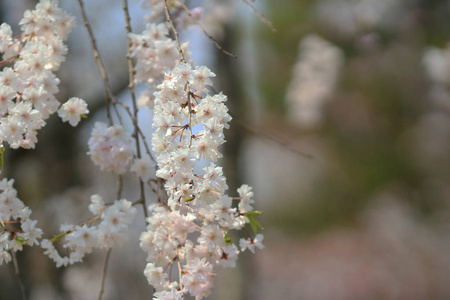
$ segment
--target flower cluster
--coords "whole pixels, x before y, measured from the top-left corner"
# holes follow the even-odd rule
[[[36,227],[37,221],[30,219],[31,211],[17,196],[17,191],[13,188],[14,179],[8,180],[6,178],[0,181],[0,266],[4,261],[8,263],[11,259],[11,255],[6,251],[14,251],[14,252],[22,250],[23,245],[30,245],[31,246],[39,244],[38,239],[41,238],[42,230]]]
[[[161,204],[156,204],[151,207],[152,216],[148,218],[147,232],[142,233],[140,246],[147,254],[148,263],[144,272],[149,283],[155,287],[157,299],[166,299],[161,296],[167,293],[174,293],[173,289],[179,288],[179,300],[184,293],[188,293],[200,299],[209,294],[213,285],[214,269],[218,267],[235,267],[239,251],[237,247],[228,237],[228,231],[234,229],[240,229],[250,220],[236,209],[231,207],[232,198],[223,196],[220,200],[209,206],[183,215],[178,211],[173,211]],[[247,248],[254,252],[254,246],[262,248],[262,235],[258,234],[254,239],[247,240],[241,239],[240,244],[242,251]],[[180,270],[181,277],[178,282],[170,279],[166,272],[171,264],[177,263]],[[192,233],[197,233],[197,239],[195,244]]]
[[[172,21],[175,23],[177,28],[185,28],[189,26],[194,24],[194,22],[191,17],[191,16],[198,20],[203,16],[203,10],[201,7],[197,7],[189,11],[190,15],[184,10],[185,4],[185,0],[172,0],[167,2],[167,6],[172,17]],[[151,13],[147,16],[147,20],[151,22],[163,22],[166,18],[165,6],[164,1],[154,0],[143,0],[143,7],[151,7]]]
[[[60,267],[79,262],[95,248],[109,248],[124,240],[126,232],[136,213],[135,204],[143,204],[146,209],[144,183],[149,185],[157,195],[168,192],[150,207],[147,227],[140,237],[140,246],[147,254],[148,261],[144,271],[149,283],[156,288],[155,299],[182,299],[188,294],[200,299],[210,294],[216,269],[220,267],[235,267],[239,252],[248,249],[252,252],[257,248],[263,248],[261,234],[255,234],[258,223],[254,218],[261,213],[253,210],[253,193],[251,187],[244,185],[237,190],[239,197],[232,198],[225,194],[228,188],[222,169],[216,163],[222,156],[218,148],[225,142],[223,130],[228,128],[231,117],[225,104],[227,97],[221,93],[210,94],[214,73],[205,66],[194,66],[187,62],[187,44],[183,45],[169,37],[168,25],[163,23],[155,24],[149,23],[142,34],[128,34],[131,44],[128,55],[135,60],[136,83],[143,82],[152,85],[153,93],[149,90],[143,93],[139,101],[143,106],[154,107],[152,145],[156,160],[156,167],[143,133],[135,127],[136,150],[131,137],[122,126],[97,122],[92,130],[88,143],[90,159],[102,170],[122,175],[128,171],[140,179],[141,189],[140,200],[133,202],[123,199],[107,204],[99,195],[92,195],[89,209],[95,217],[75,225],[61,225],[59,235],[39,242],[45,253]],[[26,11],[20,25],[23,33],[16,38],[8,24],[0,24],[0,52],[3,56],[2,66],[9,65],[0,72],[0,142],[7,141],[12,148],[34,148],[38,129],[42,128],[51,114],[57,112],[63,121],[75,127],[88,112],[86,101],[73,97],[61,106],[54,96],[58,91],[59,80],[53,73],[64,59],[68,47],[63,44],[75,20],[57,6],[57,0],[41,0],[33,11]],[[30,218],[31,211],[17,197],[12,180],[3,179],[0,183],[0,264],[12,260],[9,251],[21,250],[23,245],[38,245],[42,232]],[[166,7],[175,17],[170,24],[180,29],[187,26],[202,15],[202,9],[187,10],[182,0],[166,1],[145,1],[153,7],[152,20],[164,17]],[[255,235],[239,241],[239,248],[229,237],[230,231],[243,229],[247,224],[254,230]],[[171,279],[171,270],[174,265],[178,267],[179,279]],[[206,160],[209,164],[201,170],[194,167],[199,160]],[[139,142],[145,143],[148,156],[141,156]],[[132,117],[134,126],[138,126],[136,108]],[[58,247],[68,254],[61,257]],[[159,179],[151,181],[155,174]],[[234,199],[239,205],[232,205]]]
[[[140,34],[129,34],[132,44],[130,56],[136,59],[135,72],[136,70],[135,82],[153,82],[154,78],[162,75],[164,68],[173,68],[178,58],[178,52],[176,42],[168,37],[168,29],[166,24],[162,23],[157,24],[153,23],[148,23],[145,30]]]
[[[141,248],[147,252],[149,262],[144,272],[150,284],[155,287],[157,299],[165,299],[169,296],[179,300],[185,292],[201,299],[210,293],[215,268],[219,266],[226,267],[234,267],[239,251],[237,247],[228,237],[228,231],[241,229],[251,221],[253,191],[246,184],[238,190],[240,196],[238,208],[232,208],[232,199],[224,194],[228,188],[222,169],[214,163],[222,156],[218,149],[225,141],[223,129],[227,128],[231,118],[224,103],[228,99],[223,94],[209,95],[207,87],[212,85],[211,77],[216,75],[204,66],[192,68],[189,63],[181,63],[165,74],[165,79],[158,87],[158,91],[154,93],[154,116],[153,125],[156,129],[152,139],[152,145],[155,152],[158,166],[156,175],[164,180],[169,199],[166,204],[159,203],[151,207],[152,216],[147,219],[149,224],[146,231],[141,236]],[[253,240],[252,236],[247,240],[242,239],[240,243],[242,250],[249,249],[253,252],[255,246],[262,248],[262,235],[257,235]],[[178,282],[171,280],[166,273],[168,266],[177,262],[181,277]],[[202,158],[210,161],[210,165],[204,168],[202,174],[198,174],[194,171],[195,161]],[[196,244],[190,233],[197,232]],[[194,132],[193,127],[198,127],[198,132]]]
[[[92,195],[89,210],[96,216],[82,225],[62,225],[60,229],[62,233],[51,240],[45,239],[41,241],[41,247],[45,249],[45,253],[55,262],[57,267],[66,266],[77,262],[81,262],[86,254],[91,252],[93,248],[110,248],[115,244],[123,241],[129,225],[132,221],[136,213],[136,209],[132,207],[132,203],[124,199],[116,201],[112,204],[107,206],[99,195]],[[65,241],[63,247],[70,251],[68,256],[61,257],[53,244],[57,242],[63,237]],[[92,225],[96,220],[100,220],[99,224]]]
[[[231,118],[224,103],[228,99],[222,93],[212,96],[208,95],[206,87],[212,84],[211,78],[216,75],[204,66],[193,68],[188,63],[183,63],[176,66],[171,72],[166,74],[166,79],[158,87],[159,91],[154,93],[155,101],[153,126],[157,128],[152,138],[152,145],[156,155],[158,166],[157,176],[166,180],[165,185],[169,195],[169,204],[172,209],[178,210],[185,205],[187,199],[194,200],[189,204],[200,207],[215,202],[222,196],[227,187],[221,170],[212,163],[222,156],[218,149],[221,144],[225,142],[223,132]],[[194,173],[195,159],[204,158],[212,162],[203,175]],[[193,126],[198,126],[200,131],[194,135]]]
[[[153,162],[147,157],[143,157],[145,158],[141,158],[135,159],[130,168],[131,173],[142,180],[144,182],[148,182],[152,177],[154,178],[155,171],[155,167]]]
[[[122,174],[126,172],[129,164],[133,156],[132,140],[128,133],[120,125],[115,125],[108,127],[104,122],[96,122],[91,134],[91,136],[88,142],[89,150],[88,154],[89,154],[94,164],[99,166],[101,170]]]
[[[340,49],[317,35],[308,35],[302,39],[299,45],[298,59],[293,69],[293,73],[292,80],[288,87],[286,98],[289,106],[288,115],[289,119],[295,123],[306,128],[316,128],[323,124],[323,110],[325,105],[334,91],[339,76],[339,72],[343,63],[343,54]]]
[[[2,66],[7,66],[0,73],[0,140],[8,142],[12,148],[34,148],[37,141],[37,131],[46,124],[45,120],[52,114],[57,111],[60,104],[53,95],[58,92],[59,79],[52,73],[59,68],[60,63],[65,59],[67,48],[63,43],[74,24],[74,19],[65,12],[57,7],[57,1],[43,1],[37,4],[35,10],[25,12],[23,18],[20,22],[22,34],[14,37],[11,28],[8,24],[4,23],[0,26],[0,51],[3,55]]]

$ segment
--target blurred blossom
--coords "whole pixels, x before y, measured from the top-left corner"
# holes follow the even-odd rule
[[[257,258],[255,265],[259,281],[255,299],[315,300],[404,299],[449,299],[450,291],[447,286],[450,269],[450,256],[447,249],[448,243],[443,233],[434,232],[418,220],[413,210],[402,202],[401,198],[394,192],[388,191],[374,198],[373,205],[369,206],[360,215],[359,225],[354,228],[333,229],[300,242],[278,234],[271,237],[273,241]]]
[[[429,95],[431,101],[441,107],[446,108],[450,108],[450,104],[448,100],[450,84],[450,42],[446,48],[428,47],[425,51],[423,57],[423,63],[426,74],[430,82]]]
[[[357,41],[357,48],[363,51],[372,51],[377,49],[379,45],[381,40],[380,35],[375,32],[371,32],[361,36]]]
[[[321,21],[333,28],[339,31],[342,35],[350,36],[355,34],[362,30],[372,29],[381,26],[391,26],[398,19],[398,15],[404,11],[403,8],[407,1],[405,0],[323,0],[318,2],[317,7],[317,12]]]
[[[448,44],[446,48],[442,49],[435,47],[429,47],[425,52],[423,58],[423,62],[425,67],[426,73],[431,81],[434,83],[445,84],[450,84],[450,44]]]
[[[94,271],[94,269],[86,266],[78,266],[74,267],[68,268],[64,273],[63,283],[65,288],[66,288],[71,296],[71,300],[76,300],[93,299],[97,298],[98,294],[98,288],[100,285],[101,276],[100,278]],[[105,298],[111,297],[111,291],[106,284],[105,289]],[[97,272],[101,268],[101,264],[97,264]]]
[[[414,145],[411,149],[414,164],[420,167],[421,171],[428,175],[444,175],[448,173],[450,148],[450,139],[448,138],[450,135],[450,117],[444,112],[437,110],[436,111],[427,113],[422,116],[417,125],[413,129],[413,139]]]
[[[295,123],[301,126],[309,128],[320,126],[323,116],[322,111],[326,102],[334,92],[340,69],[343,63],[343,55],[341,50],[337,47],[316,35],[308,35],[300,42],[297,62],[294,67],[292,79],[287,90],[288,118]]]
[[[236,1],[234,0],[228,1],[215,0],[211,1],[208,1],[208,4],[205,4],[205,9],[208,13],[203,14],[202,23],[204,23],[208,33],[215,37],[216,39],[220,39],[224,37],[225,31],[225,25],[236,17],[236,13],[234,5]]]

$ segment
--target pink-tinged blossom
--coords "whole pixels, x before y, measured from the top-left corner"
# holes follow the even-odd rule
[[[4,264],[3,263],[3,262],[7,263],[11,261],[12,259],[10,254],[6,251],[4,251],[0,249],[0,265]]]
[[[182,300],[184,299],[183,295],[183,291],[179,291],[173,288],[169,291],[162,291],[154,294],[154,300]]]
[[[58,110],[59,104],[54,95],[58,90],[59,79],[51,72],[57,71],[67,52],[67,48],[63,43],[74,24],[74,19],[61,9],[57,7],[58,1],[40,1],[33,10],[26,10],[23,18],[19,23],[22,33],[13,37],[10,25],[4,24],[0,25],[0,51],[5,62],[9,60],[11,64],[0,72],[0,115],[1,119],[0,138],[14,148],[34,148],[37,141],[37,130],[43,127],[47,118]],[[65,113],[63,107],[60,114],[73,125],[77,123],[77,116]],[[84,109],[82,113],[86,113]]]
[[[58,114],[61,118],[63,122],[69,122],[70,125],[74,127],[77,126],[81,119],[81,117],[89,113],[89,111],[87,108],[87,103],[83,99],[72,97],[68,101],[64,103],[58,111]]]
[[[249,249],[253,254],[255,251],[255,247],[263,250],[264,246],[262,243],[263,238],[264,238],[262,234],[258,234],[252,239],[241,239],[240,242],[241,251],[246,251],[244,250]]]
[[[89,149],[88,153],[95,165],[99,166],[101,170],[122,174],[126,172],[133,155],[132,141],[131,138],[121,126],[115,125],[108,127],[105,123],[97,122],[94,127],[91,133],[91,136],[88,142]]]
[[[130,168],[130,170],[135,176],[140,178],[142,181],[146,182],[150,180],[154,175],[155,171],[155,167],[152,161],[148,157],[144,157],[146,158],[135,159]]]
[[[100,196],[96,195],[91,197],[92,205],[90,208],[96,215],[99,220],[98,224],[94,224],[72,225],[68,224],[60,227],[62,233],[61,236],[64,240],[63,246],[70,254],[67,256],[61,256],[54,246],[54,241],[46,239],[41,241],[41,246],[44,250],[44,253],[55,262],[57,267],[65,266],[79,262],[81,262],[86,254],[91,252],[95,248],[110,248],[126,239],[126,235],[128,227],[134,218],[136,211],[131,202],[124,199],[118,200],[112,204],[103,209],[101,208],[103,202]]]
[[[228,187],[221,167],[216,166],[214,162],[222,156],[219,149],[225,141],[223,132],[231,118],[225,105],[227,98],[223,94],[209,95],[207,86],[212,85],[211,77],[216,76],[209,69],[203,66],[193,68],[189,63],[182,63],[169,70],[165,70],[164,80],[153,94],[154,98],[154,114],[153,125],[156,129],[152,137],[152,147],[156,155],[157,167],[156,176],[164,180],[164,185],[168,198],[167,202],[150,206],[151,215],[148,219],[147,231],[141,234],[141,247],[147,254],[148,265],[145,274],[156,288],[155,299],[159,299],[168,291],[169,281],[162,275],[161,270],[165,270],[170,264],[178,264],[182,275],[180,280],[183,287],[182,294],[189,294],[199,299],[209,295],[212,286],[213,272],[216,267],[235,267],[239,249],[228,239],[228,231],[242,229],[250,220],[243,214],[252,210],[251,206],[253,194],[246,184],[238,190],[240,203],[239,209],[232,207],[233,198],[224,194]],[[258,234],[248,245],[243,242],[243,246],[252,250],[256,247],[261,247],[262,235]],[[210,164],[199,173],[194,170],[199,159],[209,160]],[[195,126],[204,128],[195,134],[191,129]],[[199,231],[200,235],[194,240],[190,233]]]
[[[40,239],[42,235],[42,230],[35,225],[37,225],[37,221],[30,218],[32,210],[25,206],[23,202],[17,197],[17,192],[13,186],[14,180],[7,180],[6,178],[0,181],[0,224],[1,228],[0,239],[0,265],[4,262],[8,263],[11,259],[11,256],[7,251],[17,252],[22,250],[24,246],[29,245],[27,246],[39,245],[38,239]],[[13,222],[15,226],[8,226],[8,222]],[[21,230],[16,230],[13,228],[18,228]]]

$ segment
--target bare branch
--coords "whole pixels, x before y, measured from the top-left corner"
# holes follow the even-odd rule
[[[256,128],[244,122],[233,117],[233,118],[238,124],[239,125],[248,131],[256,135],[262,136],[264,138],[272,141],[282,146],[296,154],[304,158],[311,159],[315,158],[314,157],[313,155],[300,151],[297,149],[292,147],[289,143],[278,138],[272,135],[268,134],[263,131]]]
[[[119,174],[117,177],[117,200],[120,200],[122,198],[123,186],[123,175]]]
[[[91,26],[89,22],[85,11],[83,2],[82,0],[78,0],[84,24],[88,32],[91,42],[93,50],[95,60],[97,64],[101,74],[103,81],[104,87],[106,94],[106,102],[107,116],[111,124],[113,124],[110,109],[110,104],[113,98],[113,94],[111,90],[108,77],[103,63],[100,56],[96,43],[95,37]]]
[[[11,252],[11,253],[15,270],[15,274],[18,280],[19,285],[21,290],[23,300],[25,300],[27,299],[26,295],[25,288],[20,271],[16,254],[12,249]]]
[[[127,35],[128,52],[127,55],[129,75],[129,83],[128,87],[130,91],[132,100],[133,110],[133,114],[132,118],[134,125],[134,131],[133,136],[135,140],[136,148],[136,154],[137,158],[141,158],[140,141],[138,131],[139,131],[138,124],[138,111],[136,98],[135,93],[134,77],[135,73],[134,68],[133,61],[130,55],[131,53],[132,41],[129,35],[130,35],[132,31],[131,26],[131,22],[128,8],[128,4],[127,0],[123,0],[123,10],[125,18],[125,27]],[[148,217],[144,185],[142,179],[139,179],[140,187],[140,196],[144,210],[144,214],[146,218]],[[144,136],[142,140],[145,140]]]
[[[106,276],[107,268],[109,261],[110,256],[112,249],[113,248],[109,248],[106,255],[102,272],[101,286],[100,289],[98,300],[101,300],[104,292],[104,288]]]
[[[165,9],[166,17],[167,20],[171,26],[172,30],[174,34],[181,60],[181,62],[186,62],[183,49],[182,48],[179,39],[179,35],[177,30],[176,29],[170,14],[168,6],[167,0],[163,0]]]
[[[191,13],[184,3],[181,2],[181,4],[183,8],[190,17],[203,32],[214,44],[218,50],[229,56],[233,58],[237,58],[237,56],[227,51],[218,43],[216,39],[209,34],[201,24],[201,23],[196,20]]]
[[[258,15],[262,22],[266,24],[273,32],[275,32],[277,31],[273,26],[271,22],[260,12],[247,0],[241,0],[245,3],[252,9],[254,13]]]

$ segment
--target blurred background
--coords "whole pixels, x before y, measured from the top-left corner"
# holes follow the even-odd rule
[[[238,54],[235,60],[219,52],[197,27],[182,34],[182,40],[189,40],[193,59],[198,64],[207,64],[217,75],[214,87],[228,95],[230,111],[234,119],[226,135],[223,164],[232,196],[243,182],[254,187],[257,209],[265,212],[262,217],[265,249],[241,255],[236,269],[221,270],[216,279],[216,287],[209,299],[307,300],[400,299],[450,299],[450,2],[445,0],[258,0],[253,4],[274,24],[275,33],[242,1],[215,1],[216,9],[205,9],[204,25],[226,50]],[[114,201],[116,176],[96,170],[86,154],[89,134],[95,120],[105,120],[103,83],[95,64],[87,33],[82,23],[76,1],[61,0],[61,5],[78,19],[69,41],[69,55],[58,74],[62,81],[58,98],[62,102],[73,96],[86,99],[91,113],[76,129],[53,116],[40,134],[36,150],[6,150],[4,176],[14,178],[19,197],[29,206],[47,238],[58,231],[60,223],[76,223],[88,217],[89,195],[96,193]],[[106,251],[95,251],[86,258],[85,263],[59,269],[36,247],[24,249],[18,256],[29,299],[97,299]],[[129,101],[124,21],[119,0],[86,1],[87,10],[115,93],[124,101]],[[152,290],[143,275],[145,256],[138,246],[138,236],[145,229],[141,211],[134,224],[127,244],[113,249],[103,299],[151,299]],[[21,19],[24,10],[33,8],[36,2],[29,0],[3,0],[0,4],[0,20],[14,26]],[[0,299],[22,299],[12,263],[0,267]],[[144,27],[142,3],[130,1],[134,33],[140,33]],[[137,182],[126,178],[124,195],[130,199],[136,198]],[[150,134],[151,112],[142,110],[141,119]],[[192,8],[203,1],[188,1],[188,7]]]

